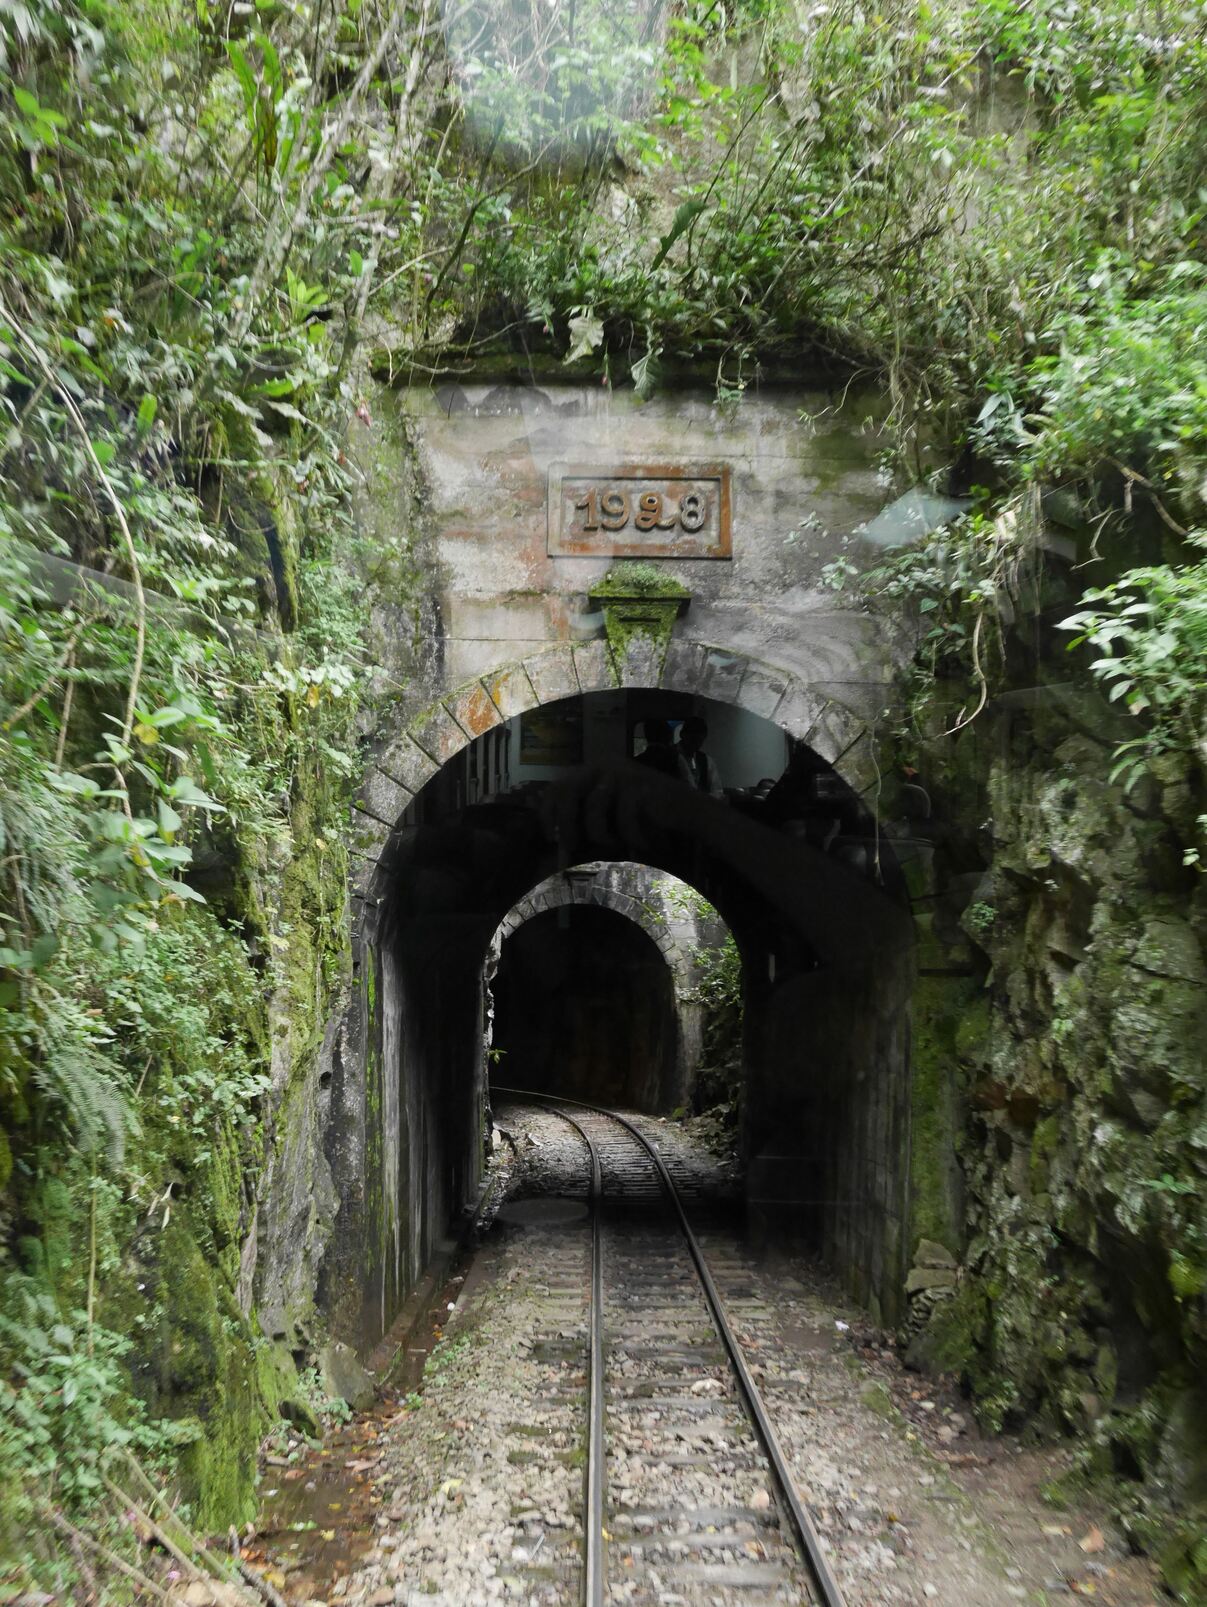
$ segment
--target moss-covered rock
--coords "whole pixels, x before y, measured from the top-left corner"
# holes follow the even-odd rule
[[[1202,1046],[1207,1040],[1207,908],[1202,877],[1180,867],[1186,825],[1203,808],[1204,780],[1187,758],[1140,799],[1107,782],[1106,750],[1047,705],[1030,721],[1002,714],[989,742],[980,739],[993,829],[977,897],[994,918],[961,923],[990,963],[981,1001],[959,1008],[956,984],[921,981],[915,1018],[915,1223],[939,1223],[933,1157],[958,1149],[964,1201],[962,1283],[911,1343],[912,1360],[963,1374],[985,1425],[1029,1422],[1080,1436],[1087,1468],[1116,1482],[1121,1508],[1138,1541],[1163,1552],[1168,1576],[1186,1601],[1200,1600],[1201,1516],[1207,1493],[1207,1409],[1188,1379],[1200,1376],[1207,1356],[1207,1083]],[[968,764],[947,759],[934,788],[958,816],[968,802]],[[938,880],[971,845],[954,831],[938,859]]]

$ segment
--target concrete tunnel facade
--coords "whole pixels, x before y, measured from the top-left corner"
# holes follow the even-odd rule
[[[821,572],[839,556],[874,557],[861,532],[892,498],[876,467],[879,402],[795,392],[742,404],[735,423],[697,394],[648,404],[573,388],[455,386],[379,397],[380,435],[362,443],[368,545],[388,557],[404,546],[423,579],[419,615],[377,619],[385,682],[407,690],[387,698],[356,808],[350,901],[356,961],[348,1007],[329,1030],[317,1102],[324,1180],[335,1200],[314,1278],[323,1319],[367,1355],[480,1190],[487,1074],[483,1049],[484,969],[493,933],[521,899],[577,862],[635,860],[680,877],[712,901],[734,933],[743,959],[745,1114],[741,1143],[750,1207],[770,1228],[804,1238],[886,1322],[901,1313],[908,1246],[909,1008],[914,962],[909,899],[803,841],[607,753],[526,787],[482,792],[504,742],[531,712],[636,699],[639,707],[751,722],[750,730],[811,755],[857,801],[877,787],[875,732],[892,708],[892,678],[902,647],[825,587]],[[558,555],[550,531],[550,485],[563,459],[673,462],[725,458],[732,476],[732,554],[721,559],[654,559],[687,597],[661,641],[610,636],[594,588],[613,556]],[[879,844],[892,882],[891,856],[867,810],[866,840]],[[267,1266],[284,1252],[266,1241]]]

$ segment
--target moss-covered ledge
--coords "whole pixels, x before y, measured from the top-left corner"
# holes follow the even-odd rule
[[[613,565],[601,581],[592,586],[588,596],[603,612],[608,642],[622,681],[630,680],[631,670],[645,671],[660,679],[676,620],[689,609],[691,590],[655,564],[642,561],[624,561]]]

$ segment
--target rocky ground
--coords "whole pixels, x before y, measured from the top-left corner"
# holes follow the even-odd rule
[[[582,1151],[555,1116],[501,1111],[499,1214],[464,1275],[446,1288],[420,1388],[386,1391],[379,1406],[330,1435],[322,1451],[278,1442],[265,1469],[269,1496],[258,1546],[263,1567],[292,1601],[394,1607],[423,1602],[465,1607],[493,1601],[576,1604],[583,1417],[581,1361],[589,1248],[582,1194]],[[704,1234],[706,1250],[731,1262],[739,1255],[750,1298],[732,1315],[850,1606],[1000,1607],[1086,1595],[1109,1607],[1145,1607],[1158,1601],[1152,1569],[1125,1551],[1102,1512],[1048,1505],[1039,1492],[1066,1467],[1060,1452],[1025,1449],[1009,1439],[983,1440],[961,1400],[903,1370],[895,1350],[867,1331],[818,1270],[782,1254],[758,1253],[715,1224]],[[682,1130],[661,1123],[660,1142],[676,1172],[722,1197],[730,1190],[733,1173]],[[733,1593],[703,1585],[689,1597],[670,1589],[647,1598],[668,1604],[793,1599],[782,1593]],[[748,1500],[752,1511],[766,1505],[762,1472],[754,1470]],[[745,1550],[760,1557],[760,1535],[752,1527]]]

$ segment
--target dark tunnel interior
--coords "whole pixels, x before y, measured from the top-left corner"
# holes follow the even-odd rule
[[[611,910],[592,906],[545,911],[522,925],[504,941],[492,989],[494,1004],[492,1075],[511,1086],[657,1114],[672,1109],[679,1045],[671,972],[661,951],[637,925]]]

